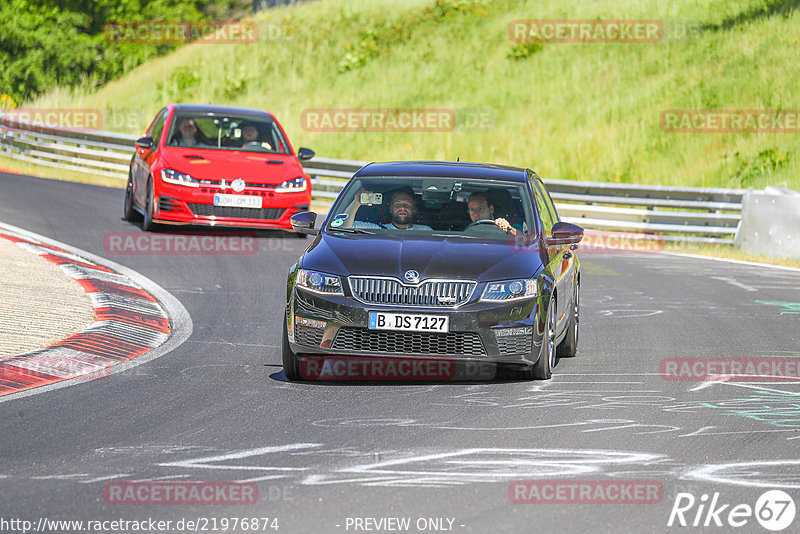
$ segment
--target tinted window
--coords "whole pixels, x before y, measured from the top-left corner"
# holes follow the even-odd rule
[[[154,146],[158,146],[163,129],[166,113],[166,109],[163,109],[158,115],[151,126],[148,132],[148,136],[152,137],[154,141]]]
[[[534,198],[536,205],[537,211],[542,222],[544,235],[550,236],[554,222],[545,198],[546,194],[540,185],[538,180],[534,179],[530,181],[534,192]]]
[[[338,198],[331,211],[326,231],[359,229],[375,233],[401,233],[432,234],[469,239],[508,241],[509,237],[529,228],[527,217],[532,211],[525,184],[466,178],[421,177],[365,177],[352,181]]]
[[[536,180],[542,191],[544,199],[547,205],[552,217],[553,223],[561,221],[557,211],[553,201],[549,193],[543,183],[538,180]]]
[[[166,145],[171,146],[194,146],[205,149],[234,150],[252,152],[284,154],[291,154],[288,144],[274,120],[267,116],[245,116],[217,113],[195,113],[181,112],[175,114],[171,123]]]

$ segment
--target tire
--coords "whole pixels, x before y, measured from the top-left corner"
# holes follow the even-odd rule
[[[127,221],[134,221],[138,216],[138,212],[134,209],[133,202],[133,182],[132,177],[129,170],[129,173],[124,200],[123,211],[123,219]]]
[[[157,227],[156,223],[153,222],[154,202],[154,196],[152,182],[148,180],[147,191],[145,201],[145,213],[142,227],[144,231],[155,231]]]
[[[530,380],[546,380],[551,378],[552,374],[552,369],[555,365],[556,361],[555,332],[555,299],[551,296],[547,309],[546,325],[539,356],[537,362],[532,366],[522,372],[523,378]]]
[[[283,327],[282,359],[284,374],[289,381],[296,381],[301,380],[299,360],[298,356],[292,351],[289,345],[287,328],[286,323],[286,318],[284,318]]]
[[[573,295],[573,305],[572,316],[565,337],[557,347],[557,357],[573,357],[576,355],[579,336],[579,315],[580,309],[579,305],[580,289],[580,284],[576,280],[575,289]]]
[[[298,232],[295,232],[295,237],[301,239],[305,239],[307,238],[307,234],[302,233]]]

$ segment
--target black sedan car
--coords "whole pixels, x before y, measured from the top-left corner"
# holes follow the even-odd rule
[[[292,216],[294,230],[317,236],[289,272],[282,349],[284,372],[289,381],[308,377],[301,366],[305,359],[318,361],[321,356],[357,361],[359,365],[340,368],[363,371],[365,362],[408,360],[406,370],[439,369],[431,361],[492,363],[515,366],[525,379],[549,379],[558,356],[575,356],[578,341],[580,270],[575,250],[584,233],[580,227],[561,221],[543,182],[531,169],[461,162],[394,162],[369,164],[358,171],[342,190],[320,229],[315,228],[316,213],[306,212]]]

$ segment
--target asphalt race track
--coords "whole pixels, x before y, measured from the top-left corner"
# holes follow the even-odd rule
[[[410,518],[409,531],[502,532],[665,532],[678,493],[691,493],[698,502],[684,514],[690,525],[704,501],[730,505],[717,516],[725,524],[705,531],[730,531],[728,512],[737,504],[753,506],[766,489],[783,489],[800,504],[800,381],[675,381],[662,378],[662,360],[674,358],[777,358],[800,357],[800,272],[659,254],[583,254],[581,334],[578,357],[559,361],[551,381],[529,382],[501,379],[488,382],[422,383],[287,383],[280,362],[281,317],[285,300],[285,272],[309,242],[283,233],[259,233],[257,254],[112,254],[104,249],[108,232],[141,232],[139,226],[121,220],[123,190],[0,174],[0,220],[121,263],[156,282],[182,302],[195,324],[191,338],[167,355],[111,377],[0,403],[0,518],[86,520],[132,519],[277,518],[281,532],[355,532],[360,517],[363,531],[385,518]],[[103,489],[111,481],[254,481],[260,490],[257,504],[232,506],[108,505]],[[660,502],[648,504],[512,503],[509,486],[519,480],[565,483],[580,481],[650,481],[664,488]],[[737,532],[766,532],[754,516]]]

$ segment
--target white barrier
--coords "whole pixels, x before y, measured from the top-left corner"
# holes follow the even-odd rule
[[[800,259],[800,193],[785,188],[767,187],[764,191],[749,190],[744,193],[742,204],[741,230],[736,235],[735,246],[751,254],[764,255],[777,258],[789,258]]]

